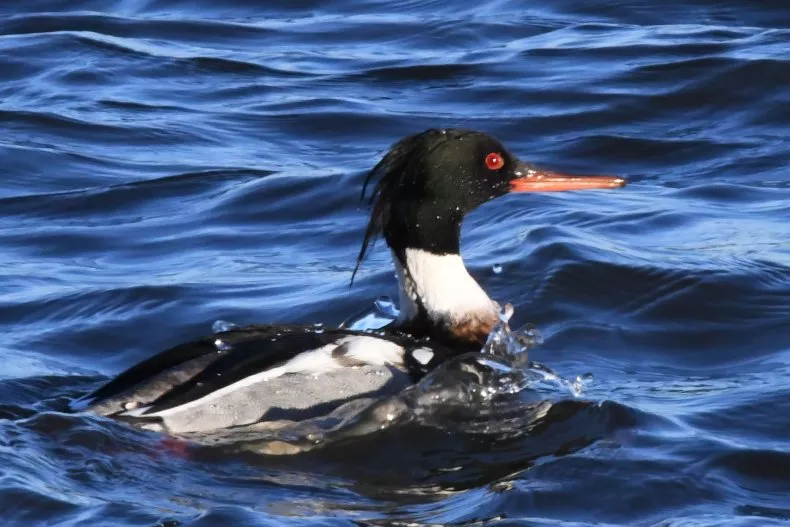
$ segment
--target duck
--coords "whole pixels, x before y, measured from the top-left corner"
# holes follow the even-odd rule
[[[626,184],[625,178],[609,176],[574,176],[543,170],[514,156],[499,140],[484,132],[465,129],[431,129],[399,139],[367,174],[362,187],[362,199],[368,199],[371,212],[351,277],[351,282],[377,238],[382,237],[391,252],[399,291],[399,315],[392,323],[374,331],[285,324],[260,324],[231,328],[171,347],[125,370],[101,386],[71,402],[71,410],[113,418],[146,429],[172,434],[203,433],[258,423],[280,421],[293,422],[328,413],[348,401],[395,393],[418,381],[441,364],[460,354],[480,351],[492,327],[500,320],[500,307],[471,275],[460,254],[461,225],[465,216],[482,204],[508,194],[620,188]]]

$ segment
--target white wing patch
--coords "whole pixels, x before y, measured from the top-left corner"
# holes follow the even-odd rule
[[[352,336],[338,341],[338,345],[346,345],[346,355],[363,362],[374,365],[394,365],[399,366],[403,365],[403,358],[404,348],[392,342],[371,336]]]
[[[412,351],[412,355],[416,361],[423,365],[427,365],[434,357],[434,353],[428,348],[422,347],[424,348],[419,348]]]

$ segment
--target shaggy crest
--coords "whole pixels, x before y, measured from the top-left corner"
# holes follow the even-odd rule
[[[431,129],[408,136],[398,141],[368,174],[364,182],[360,199],[364,201],[368,185],[373,181],[378,180],[367,202],[373,207],[351,280],[352,285],[356,274],[365,257],[390,219],[392,211],[392,203],[400,193],[414,198],[421,191],[419,183],[422,176],[420,168],[425,158],[448,141],[469,135],[480,134],[470,130],[454,129],[450,130]]]

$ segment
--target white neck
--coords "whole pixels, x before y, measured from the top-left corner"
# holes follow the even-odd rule
[[[468,272],[460,255],[456,254],[438,255],[420,249],[406,248],[405,253],[405,266],[409,269],[407,274],[397,257],[393,257],[400,290],[400,315],[398,321],[403,322],[413,319],[418,313],[418,297],[431,319],[445,318],[454,321],[458,321],[480,313],[496,313],[496,305]]]

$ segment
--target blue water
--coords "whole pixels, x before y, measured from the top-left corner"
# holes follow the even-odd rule
[[[784,526],[790,518],[790,11],[780,2],[737,0],[640,0],[399,2],[361,1],[221,2],[217,0],[21,0],[0,2],[0,394],[0,512],[4,526],[422,525]],[[216,318],[245,323],[273,321],[336,324],[396,290],[388,253],[379,245],[348,288],[367,213],[358,196],[365,173],[400,136],[437,126],[463,126],[492,132],[522,158],[557,170],[626,176],[632,184],[619,191],[505,197],[477,209],[463,225],[463,253],[469,267],[493,298],[514,303],[516,321],[539,326],[546,341],[530,355],[562,375],[594,374],[582,398],[559,401],[536,426],[477,430],[456,419],[454,426],[406,425],[297,457],[182,455],[159,437],[106,419],[64,413],[69,400],[162,348],[209,333]]]

